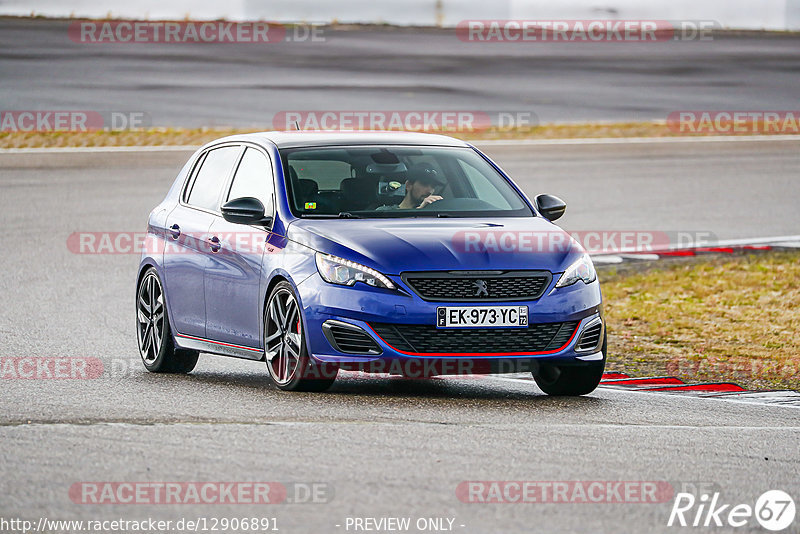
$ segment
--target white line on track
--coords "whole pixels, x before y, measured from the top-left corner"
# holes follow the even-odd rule
[[[620,263],[625,259],[655,260],[660,253],[667,253],[675,251],[687,251],[695,249],[712,249],[766,245],[782,247],[800,248],[800,235],[790,235],[786,236],[774,236],[730,239],[690,246],[672,245],[660,247],[652,247],[639,251],[635,248],[623,248],[612,253],[589,253],[599,263]]]
[[[754,393],[771,393],[775,396],[763,399],[749,398],[733,398],[727,395],[719,396],[703,396],[688,394],[682,394],[679,392],[668,392],[611,388],[606,388],[602,383],[599,388],[602,392],[607,393],[638,394],[656,395],[670,397],[676,399],[691,399],[714,400],[742,404],[746,404],[762,406],[776,406],[784,408],[792,408],[796,409],[800,408],[800,404],[797,403],[797,393],[789,390],[782,392],[777,391],[773,392],[751,392]],[[532,378],[507,377],[494,375],[488,375],[484,378],[518,383],[533,384]],[[775,402],[776,400],[786,398],[787,403]]]
[[[759,244],[771,244],[784,241],[787,242],[795,242],[800,241],[800,235],[791,235],[787,236],[778,236],[754,238],[741,238],[722,240],[706,245],[700,245],[699,248],[715,248],[737,246],[743,246]]]
[[[800,135],[753,135],[751,136],[698,136],[676,137],[644,137],[610,138],[577,138],[555,139],[532,139],[467,141],[475,145],[495,146],[564,145],[639,144],[693,143],[698,142],[755,142],[778,141],[800,141]]]
[[[63,147],[41,148],[22,148],[0,149],[0,154],[49,154],[72,153],[101,153],[130,152],[134,153],[141,152],[145,153],[150,152],[171,152],[194,151],[201,147],[199,146],[164,145],[166,146],[122,146],[114,147],[110,146],[94,147]]]

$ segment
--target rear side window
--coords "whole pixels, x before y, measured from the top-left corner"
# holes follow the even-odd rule
[[[319,190],[339,190],[342,181],[353,177],[352,170],[352,166],[348,163],[343,161],[327,160],[306,160],[291,165],[291,174],[296,176],[298,180],[314,180],[318,186]]]
[[[234,164],[241,149],[239,146],[229,146],[209,151],[203,162],[191,187],[188,199],[188,203],[193,206],[210,210],[217,210],[218,202],[223,187],[226,183]]]
[[[231,200],[243,197],[254,197],[261,201],[265,208],[266,214],[271,216],[273,200],[273,175],[270,160],[261,152],[251,148],[247,148],[236,172],[227,200]]]

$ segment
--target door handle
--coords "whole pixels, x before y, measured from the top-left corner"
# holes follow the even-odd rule
[[[170,233],[173,239],[177,240],[179,237],[181,233],[180,228],[178,224],[173,224],[170,228]]]
[[[209,240],[210,247],[212,252],[217,252],[220,250],[221,244],[219,238],[216,236],[212,236]]]

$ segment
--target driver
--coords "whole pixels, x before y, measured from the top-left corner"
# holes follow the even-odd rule
[[[422,208],[443,198],[442,196],[432,194],[437,187],[446,184],[439,176],[437,171],[427,163],[419,163],[409,167],[406,174],[407,178],[405,186],[406,195],[399,205],[393,206],[380,206],[378,210],[395,209],[407,209]]]

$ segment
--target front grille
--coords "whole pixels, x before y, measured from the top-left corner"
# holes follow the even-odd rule
[[[591,350],[597,347],[602,331],[602,322],[597,322],[596,324],[586,329],[581,336],[576,348],[578,350]]]
[[[559,349],[569,341],[578,325],[578,320],[569,322],[532,324],[527,328],[515,328],[439,329],[434,326],[424,325],[410,325],[379,323],[370,323],[374,331],[388,344],[401,352],[424,353],[476,353],[480,354],[491,353],[508,353],[553,351]]]
[[[468,273],[455,271],[451,272],[422,272],[404,273],[401,278],[418,295],[424,300],[437,301],[511,301],[536,300],[542,295],[552,280],[552,274],[547,271],[480,272],[472,271]]]
[[[382,352],[380,348],[377,344],[364,330],[359,327],[336,321],[326,321],[323,325],[323,332],[328,340],[334,348],[340,352],[352,354],[363,354],[376,355]]]

